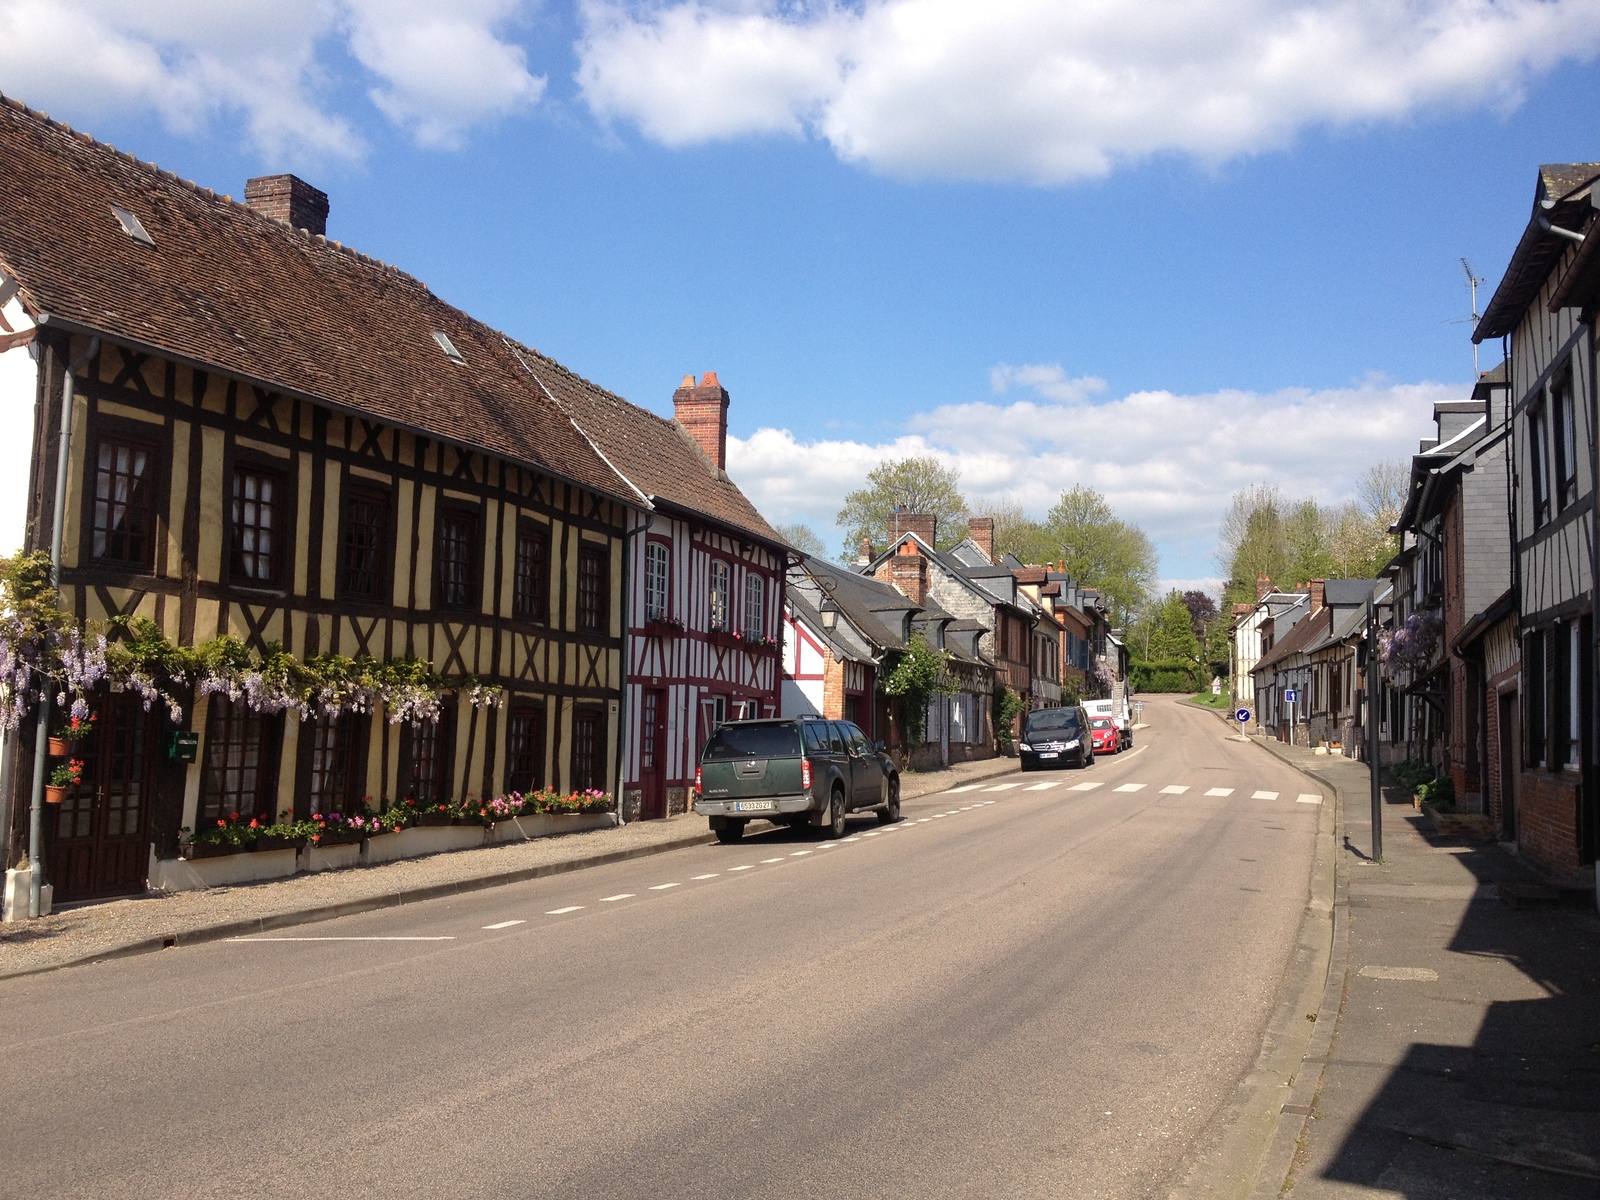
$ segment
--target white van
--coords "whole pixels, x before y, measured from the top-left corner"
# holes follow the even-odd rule
[[[1125,750],[1132,747],[1133,741],[1127,705],[1125,701],[1119,708],[1112,699],[1082,700],[1082,707],[1086,709],[1091,718],[1100,717],[1109,717],[1114,721],[1119,732],[1121,749]]]

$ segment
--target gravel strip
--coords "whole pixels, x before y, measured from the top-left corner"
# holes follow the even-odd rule
[[[281,927],[478,887],[494,886],[522,878],[674,849],[711,840],[704,819],[686,815],[667,820],[634,823],[620,828],[584,832],[245,885],[154,894],[75,907],[38,920],[0,924],[0,979],[230,934],[249,928]],[[1015,759],[995,759],[959,764],[947,770],[904,775],[901,797],[911,799],[1016,769]]]

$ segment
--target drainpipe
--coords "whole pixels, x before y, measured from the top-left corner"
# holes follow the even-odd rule
[[[72,414],[75,393],[74,372],[98,353],[100,342],[99,337],[93,337],[82,354],[67,364],[62,384],[58,453],[51,537],[51,582],[58,588],[63,547]],[[29,840],[30,884],[29,917],[40,917],[42,891],[42,840],[44,776],[47,760],[47,743],[50,718],[51,688],[48,679],[41,682],[33,769]]]
[[[618,763],[615,809],[618,827],[625,824],[624,794],[627,769],[629,704],[628,706],[628,672],[631,647],[630,620],[630,588],[631,538],[647,533],[654,523],[655,513],[653,508],[645,511],[645,522],[625,532],[623,543],[621,593],[623,635],[619,676]]]

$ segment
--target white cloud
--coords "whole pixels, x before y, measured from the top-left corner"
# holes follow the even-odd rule
[[[323,43],[340,43],[372,74],[372,99],[390,120],[410,130],[422,144],[452,145],[473,123],[536,101],[545,83],[527,72],[521,49],[499,38],[497,30],[514,15],[522,0],[463,0],[447,8],[433,0],[252,0],[223,4],[204,0],[0,0],[0,89],[41,109],[58,109],[78,123],[109,113],[149,111],[177,132],[198,132],[220,113],[241,116],[254,146],[268,156],[293,160],[358,157],[366,143],[348,116],[329,109],[327,68],[317,54]]]
[[[1210,576],[1218,521],[1234,491],[1257,482],[1279,485],[1286,493],[1332,503],[1352,498],[1359,475],[1378,460],[1410,455],[1430,428],[1434,402],[1464,397],[1464,386],[1432,383],[1394,384],[1374,378],[1346,388],[1315,390],[1291,388],[1269,393],[1232,390],[1192,395],[1150,390],[1097,401],[1054,402],[1041,395],[1002,403],[983,401],[943,406],[912,417],[903,436],[877,443],[844,440],[804,441],[787,429],[763,428],[744,440],[729,436],[729,471],[770,521],[811,523],[831,544],[843,536],[833,525],[845,492],[862,485],[869,470],[885,459],[930,453],[959,470],[969,502],[1016,502],[1036,518],[1043,515],[1064,490],[1081,483],[1105,494],[1121,516],[1145,528],[1162,552],[1162,570],[1176,579]]]
[[[1526,79],[1564,59],[1590,57],[1600,48],[1600,0],[1100,0],[1094,3],[1021,0],[580,0],[585,27],[577,78],[584,97],[600,118],[632,122],[653,139],[674,146],[749,134],[810,134],[828,140],[839,156],[892,174],[1053,182],[1103,175],[1119,163],[1174,151],[1210,163],[1285,145],[1305,127],[1403,119],[1427,108],[1515,102]]]
[[[1063,402],[1084,400],[1107,389],[1105,379],[1091,376],[1069,378],[1060,364],[1036,364],[1016,366],[1001,363],[990,369],[991,390],[996,393],[1006,393],[1014,385],[1032,388],[1047,399]]]

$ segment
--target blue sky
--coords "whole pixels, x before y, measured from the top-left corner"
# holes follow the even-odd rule
[[[132,16],[100,0],[0,0],[0,89],[148,160],[237,197],[247,176],[292,169],[331,193],[330,235],[411,271],[444,297],[637,402],[664,412],[681,375],[715,369],[732,394],[730,470],[774,522],[807,520],[830,541],[841,496],[884,456],[932,451],[959,467],[974,501],[1018,501],[1036,515],[1075,482],[1096,486],[1155,537],[1168,581],[1214,578],[1215,523],[1232,490],[1258,480],[1337,502],[1372,461],[1413,451],[1434,400],[1461,394],[1472,377],[1462,256],[1494,285],[1527,218],[1538,162],[1600,159],[1600,10],[1594,0],[1420,0],[1393,30],[1356,2],[1098,5],[1127,28],[1065,23],[1041,0],[955,6],[943,0],[869,0],[853,5],[726,0],[520,4],[513,0],[293,0],[214,11],[192,0],[155,0]],[[1293,9],[1322,28],[1281,23]]]

